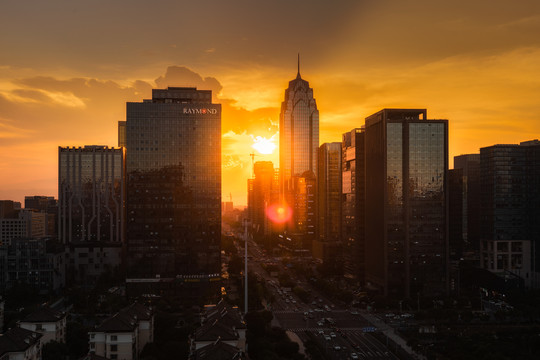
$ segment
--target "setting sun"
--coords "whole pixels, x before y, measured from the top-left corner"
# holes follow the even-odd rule
[[[265,137],[258,136],[254,138],[254,144],[251,146],[260,153],[263,154],[272,154],[275,149],[276,149],[276,145],[274,142],[274,135],[270,139],[266,139]]]

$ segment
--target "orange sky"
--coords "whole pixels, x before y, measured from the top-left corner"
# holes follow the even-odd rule
[[[0,199],[23,200],[25,195],[57,195],[57,147],[91,144],[117,145],[116,122],[125,119],[125,101],[138,101],[151,96],[151,88],[170,86],[193,86],[214,91],[216,101],[223,103],[223,198],[228,200],[230,193],[236,205],[246,204],[246,179],[250,175],[252,144],[256,137],[278,137],[279,108],[289,81],[296,76],[296,53],[301,52],[303,77],[311,83],[320,113],[320,142],[341,141],[341,134],[363,124],[365,117],[385,107],[428,108],[428,118],[449,118],[451,157],[497,143],[514,143],[540,137],[540,2],[534,1],[413,1],[339,0],[335,1],[277,0],[268,2],[207,0],[188,3],[173,1],[34,1],[4,3],[0,15],[0,127]],[[258,154],[255,159],[277,161],[277,151],[272,155]]]

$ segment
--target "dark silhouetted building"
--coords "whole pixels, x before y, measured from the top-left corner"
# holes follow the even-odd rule
[[[462,258],[479,261],[479,249],[480,245],[479,241],[480,231],[480,154],[467,154],[454,157],[454,169],[449,171],[449,235],[450,259],[457,260]]]
[[[313,256],[322,260],[325,265],[334,273],[340,273],[342,266],[339,250],[341,238],[341,231],[342,227],[341,220],[342,175],[341,165],[342,159],[341,150],[342,144],[339,142],[325,143],[320,146],[318,156],[318,189],[317,193],[318,199],[318,224],[317,229],[318,237],[313,244]]]
[[[448,120],[427,120],[427,111],[423,109],[384,109],[366,118],[365,140],[366,158],[366,248],[366,280],[370,286],[378,288],[386,295],[409,298],[416,295],[443,294],[448,293],[448,208],[447,185],[448,155]]]
[[[364,283],[365,271],[365,162],[364,149],[365,141],[365,131],[361,128],[357,128],[343,134],[342,139],[342,230],[343,256],[343,271],[345,277]]]
[[[58,224],[58,239],[65,244],[84,242],[123,242],[125,228],[124,224],[125,208],[125,177],[124,148],[110,148],[106,146],[87,146],[83,147],[59,147]]]
[[[212,103],[211,90],[198,90],[194,88],[170,87],[166,89],[152,89],[152,99],[127,104],[126,138],[127,144],[127,246],[129,262],[128,285],[137,292],[175,291],[189,288],[192,296],[202,296],[197,290],[205,291],[214,287],[207,286],[209,281],[219,280],[220,274],[221,198],[221,105]]]
[[[285,91],[285,98],[281,105],[280,122],[279,130],[280,134],[280,200],[302,213],[298,214],[293,213],[293,219],[286,224],[287,237],[293,237],[305,246],[311,249],[317,219],[315,213],[307,210],[312,204],[300,204],[301,199],[310,199],[303,193],[295,193],[295,191],[304,191],[304,185],[316,179],[317,169],[317,154],[319,146],[319,114],[313,94],[313,89],[309,87],[309,83],[301,78],[299,66],[296,79],[289,82],[289,86]],[[313,233],[308,233],[310,226],[313,226]],[[311,216],[314,216],[311,220],[306,220]],[[308,226],[307,221],[314,224]]]
[[[267,208],[278,201],[279,190],[279,186],[275,178],[275,170],[271,161],[259,161],[254,163],[254,175],[251,203],[249,207],[249,216],[251,221],[253,234],[256,241],[263,241],[268,240],[272,232],[273,227],[271,222],[266,215]]]
[[[481,187],[480,185],[481,207],[481,266],[495,273],[505,277],[517,277],[521,278],[525,286],[531,288],[538,288],[540,284],[540,279],[536,265],[540,260],[540,143],[537,139],[514,145],[496,145],[480,149]]]

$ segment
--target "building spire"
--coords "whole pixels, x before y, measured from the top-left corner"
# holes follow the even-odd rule
[[[298,66],[297,79],[300,78],[301,78],[300,73],[300,55],[298,52]]]

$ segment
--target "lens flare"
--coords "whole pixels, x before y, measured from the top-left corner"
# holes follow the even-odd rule
[[[286,222],[290,220],[292,216],[292,210],[289,206],[282,204],[273,204],[275,205],[271,205],[267,208],[266,213],[269,219],[275,223],[282,223]]]

